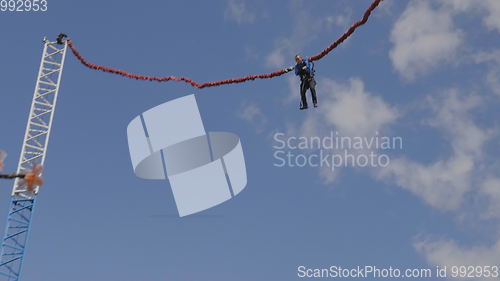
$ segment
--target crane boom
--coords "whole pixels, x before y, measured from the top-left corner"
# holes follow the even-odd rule
[[[67,42],[52,42],[44,39],[44,47],[32,102],[17,170],[17,174],[30,169],[35,163],[43,165],[45,160],[59,88],[67,47]],[[35,200],[39,190],[37,186],[32,192],[19,185],[19,178],[14,183],[5,233],[1,244],[0,265],[0,280],[13,281],[20,280],[22,266],[33,213],[35,205]]]

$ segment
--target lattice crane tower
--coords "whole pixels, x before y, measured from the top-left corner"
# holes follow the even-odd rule
[[[67,47],[66,40],[51,41],[44,39],[44,47],[28,120],[17,170],[17,174],[30,169],[35,163],[44,165],[58,94]],[[20,186],[18,177],[14,183],[5,233],[1,244],[0,267],[0,280],[15,281],[20,280],[21,272],[27,244],[36,198],[40,187],[36,187],[32,192]]]

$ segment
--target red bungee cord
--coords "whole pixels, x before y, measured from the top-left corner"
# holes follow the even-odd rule
[[[177,77],[172,75],[163,77],[148,76],[129,73],[125,71],[91,63],[84,58],[76,49],[71,40],[66,41],[72,52],[83,65],[89,68],[115,74],[132,79],[163,82],[170,81],[183,81],[199,89],[207,87],[219,86],[221,85],[239,83],[257,79],[267,79],[280,76],[292,70],[291,68],[287,68],[269,73],[245,76],[241,77],[202,83],[198,83],[187,77]],[[366,23],[369,18],[371,13],[383,0],[374,0],[361,19],[353,24],[348,30],[321,52],[307,59],[310,61],[318,61],[329,53],[354,33],[355,30],[360,26]]]

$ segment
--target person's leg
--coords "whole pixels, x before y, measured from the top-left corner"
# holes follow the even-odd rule
[[[317,106],[317,97],[315,87],[313,86],[314,87],[310,87],[311,95],[312,95],[312,99],[314,106]]]
[[[306,84],[307,83],[303,81],[300,85],[300,92],[302,104],[303,109],[308,107],[307,103],[306,94],[307,89]]]
[[[315,88],[316,82],[314,79],[312,79],[308,81],[308,85],[307,85],[311,92],[312,99],[314,106],[317,106],[317,97]]]

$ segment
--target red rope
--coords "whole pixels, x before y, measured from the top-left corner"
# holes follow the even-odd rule
[[[331,44],[325,49],[321,52],[307,59],[310,61],[316,61],[321,59],[344,41],[360,26],[365,24],[369,18],[371,14],[371,12],[384,0],[374,0],[374,1],[370,6],[365,12],[362,19],[356,22],[341,36],[335,41]]]
[[[186,77],[177,77],[172,75],[163,77],[148,76],[129,73],[125,71],[100,65],[90,63],[80,54],[74,46],[71,40],[67,40],[67,43],[73,53],[82,64],[89,68],[119,75],[132,79],[164,82],[173,80],[174,81],[183,81],[197,88],[201,88],[217,86],[228,84],[240,83],[257,79],[266,79],[280,76],[290,71],[289,69],[284,69],[269,73],[245,76],[237,78],[201,83],[198,83]],[[382,0],[375,0],[365,12],[362,19],[356,22],[340,37],[321,52],[307,59],[310,61],[316,61],[321,59],[349,37],[358,27],[366,23],[371,13],[379,4]]]

